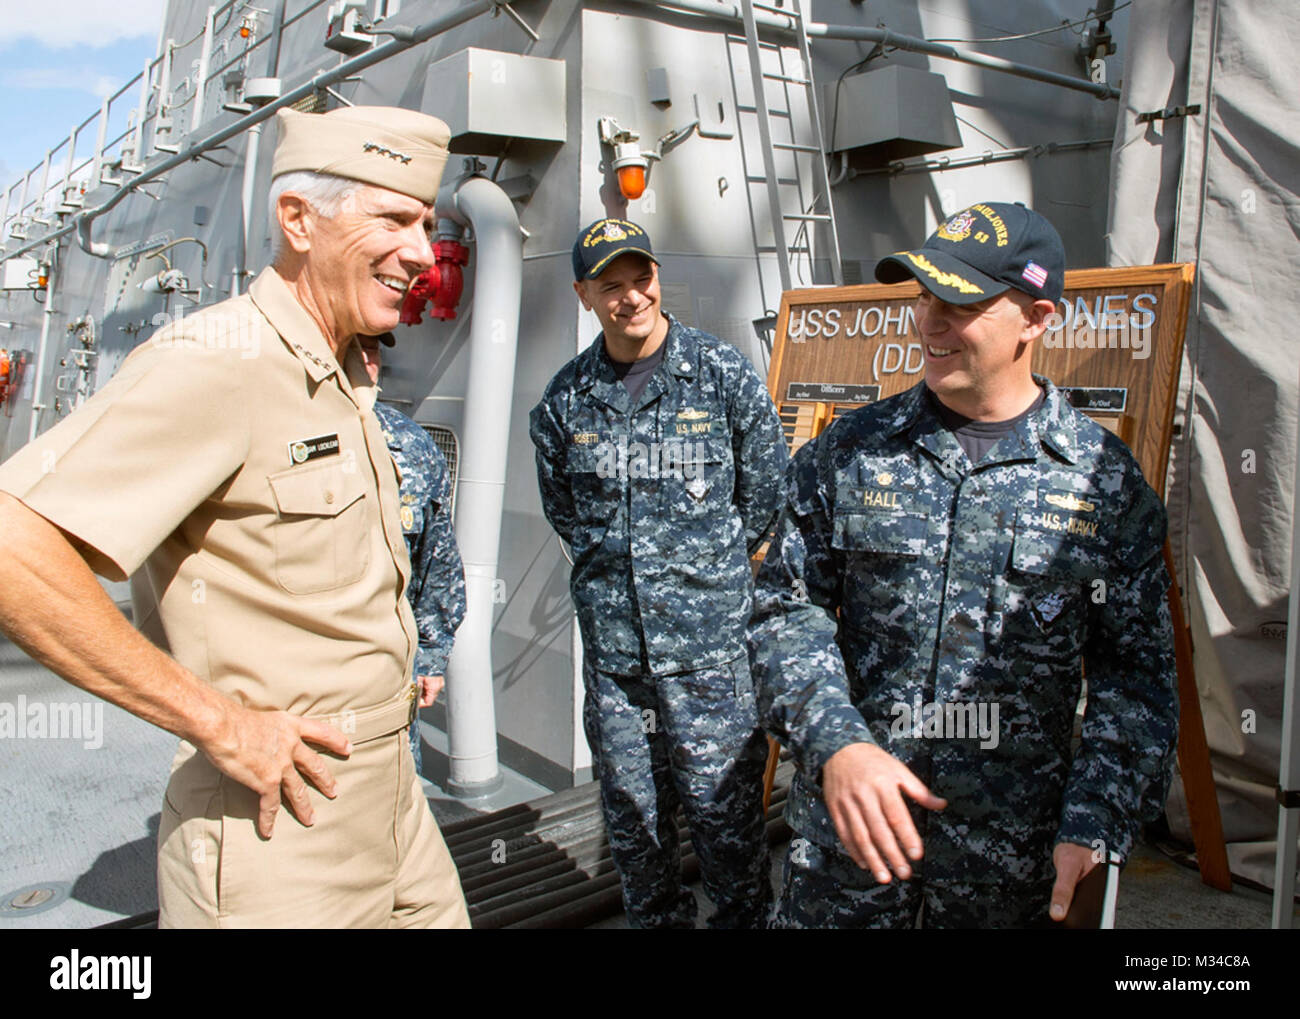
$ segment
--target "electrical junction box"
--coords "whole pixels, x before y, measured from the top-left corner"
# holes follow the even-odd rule
[[[451,130],[450,152],[491,156],[500,154],[510,139],[526,139],[562,143],[566,140],[565,61],[468,47],[427,67],[421,110],[444,120]]]
[[[883,165],[888,162],[959,147],[962,143],[945,78],[939,74],[900,65],[893,65],[844,78],[837,91],[836,83],[824,85],[822,112],[826,126],[824,138],[829,151],[849,151],[851,164],[859,167]]]
[[[37,279],[38,263],[36,259],[21,257],[15,257],[7,260],[3,263],[3,280],[0,289],[7,290],[27,290],[36,288]]]

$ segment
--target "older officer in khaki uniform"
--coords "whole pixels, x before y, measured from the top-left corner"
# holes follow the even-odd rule
[[[319,116],[281,111],[272,187],[282,241],[274,266],[257,277],[248,293],[182,319],[137,348],[100,394],[0,467],[0,528],[12,550],[0,565],[0,627],[33,656],[71,681],[182,737],[165,801],[159,838],[159,896],[163,926],[469,926],[455,867],[422,797],[405,733],[414,711],[409,678],[418,633],[404,593],[410,569],[399,517],[398,478],[372,407],[375,396],[354,339],[395,327],[405,286],[433,261],[428,236],[449,135],[442,121],[403,109],[354,107]],[[130,627],[103,592],[90,569],[113,579],[135,574],[139,626],[173,653],[170,658]]]

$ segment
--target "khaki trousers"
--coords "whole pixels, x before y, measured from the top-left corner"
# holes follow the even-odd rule
[[[256,829],[258,799],[252,791],[223,775],[189,744],[182,742],[166,794],[159,834],[158,879],[160,927],[395,928],[469,928],[469,920],[456,869],[423,795],[414,767],[407,728],[355,744],[348,760],[326,756],[339,790],[332,801],[307,783],[316,820],[306,828],[282,804],[270,840],[262,839]]]

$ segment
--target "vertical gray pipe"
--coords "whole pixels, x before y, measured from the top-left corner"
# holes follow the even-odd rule
[[[465,567],[467,614],[457,634],[447,676],[450,771],[449,792],[467,798],[489,794],[501,785],[497,754],[491,642],[506,475],[522,281],[522,242],[517,213],[503,190],[486,178],[472,176],[440,194],[437,216],[473,228],[476,248],[469,365],[454,527]]]
[[[205,110],[206,91],[210,65],[213,39],[213,26],[215,7],[210,6],[206,13],[203,39],[196,76],[194,107],[191,118],[190,133],[196,133],[201,124]]]
[[[265,76],[273,78],[278,76],[278,63],[280,54],[285,5],[284,0],[274,0],[270,10],[271,34],[267,43],[267,56],[265,68]]]
[[[236,250],[236,263],[232,281],[231,297],[238,296],[242,291],[247,274],[247,260],[254,210],[254,192],[257,170],[260,139],[263,123],[259,122],[249,127],[247,132],[245,160],[241,192],[241,235]]]

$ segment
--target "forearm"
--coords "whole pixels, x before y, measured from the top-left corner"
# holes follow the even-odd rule
[[[1065,791],[1058,840],[1090,845],[1098,839],[1125,856],[1138,825],[1159,816],[1167,793],[1178,729],[1178,710],[1172,630],[1168,607],[1159,593],[1168,580],[1162,565],[1150,567],[1129,585],[1113,584],[1107,610],[1111,623],[1086,654],[1088,701],[1078,750]]]
[[[0,558],[0,628],[31,657],[71,683],[199,746],[214,740],[222,732],[230,702],[140,635],[117,609],[79,553],[59,529],[9,495],[0,492],[0,532],[7,536],[7,554]]]

